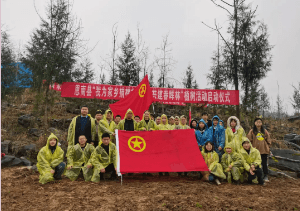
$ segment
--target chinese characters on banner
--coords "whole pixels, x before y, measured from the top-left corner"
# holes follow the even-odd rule
[[[185,103],[203,103],[212,104],[235,105],[239,104],[239,90],[211,90],[191,89],[169,88],[157,88],[153,87],[151,91],[155,102],[165,102],[168,104],[178,105],[182,105]],[[61,97],[87,98],[110,99],[119,100],[127,96],[135,87],[133,86],[110,85],[96,84],[81,83],[69,82],[64,82],[61,87],[58,83],[53,86],[54,90],[61,91]]]

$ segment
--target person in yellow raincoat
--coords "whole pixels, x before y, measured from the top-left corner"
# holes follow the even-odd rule
[[[175,129],[175,128],[180,126],[180,118],[177,116],[175,116],[174,120],[174,124],[173,129]],[[179,129],[179,128],[178,127],[178,129]]]
[[[260,185],[264,185],[263,171],[261,165],[262,161],[261,156],[259,151],[253,147],[252,146],[249,139],[247,137],[243,137],[242,148],[240,152],[243,158],[243,164],[244,168],[248,175],[248,183],[251,184],[252,184],[252,180],[254,180],[257,176],[257,179]]]
[[[158,130],[158,127],[154,121],[150,119],[150,112],[147,110],[146,110],[143,115],[143,118],[142,119],[138,124],[137,130],[140,131],[151,131]]]
[[[132,110],[130,109],[128,109],[123,120],[121,120],[117,127],[117,129],[121,130],[132,131],[137,131],[138,127],[138,125],[136,121],[134,119],[134,115]]]
[[[88,113],[88,107],[86,106],[82,106],[81,109],[81,115],[74,117],[71,122],[68,131],[68,135],[67,139],[68,143],[68,149],[72,146],[76,145],[77,144],[79,139],[78,139],[80,135],[84,135],[87,139],[87,143],[91,143],[94,142],[95,138],[96,130],[96,126],[94,118],[89,114]]]
[[[95,149],[96,148],[92,145],[88,143],[86,143],[87,139],[84,135],[80,135],[82,136],[79,136],[79,143],[69,149],[71,151],[68,153],[67,160],[68,160],[67,167],[65,174],[69,179],[73,181],[77,179],[81,171],[82,171],[85,181],[90,181],[93,174],[93,171],[91,161],[91,155]]]
[[[104,173],[107,172],[112,172],[111,177],[112,180],[117,180],[116,170],[117,166],[117,152],[116,145],[111,142],[110,140],[110,136],[107,132],[102,135],[102,140],[99,146],[98,145],[92,154],[91,162],[92,160],[92,165],[94,169],[94,171],[93,175],[91,179],[92,182],[99,182],[104,179]]]
[[[240,179],[243,183],[243,176],[242,178],[243,168],[243,159],[240,153],[234,152],[231,142],[228,145],[224,147],[224,149],[225,153],[222,156],[221,163],[224,172],[227,177],[227,181],[230,183],[232,183],[232,179],[236,184],[240,184]]]
[[[190,129],[190,127],[185,123],[187,123],[187,119],[185,115],[183,115],[180,117],[180,121],[179,125],[176,125],[174,129]]]
[[[158,126],[161,122],[161,116],[157,116],[155,120],[156,125]]]
[[[238,118],[234,116],[232,116],[228,118],[227,123],[227,128],[225,131],[225,146],[231,143],[234,151],[237,152],[239,152],[241,148],[242,138],[247,136],[246,135],[244,129],[241,127],[240,122]]]
[[[40,150],[37,156],[37,168],[40,174],[39,178],[39,182],[43,184],[47,183],[48,182],[56,180],[60,180],[63,173],[66,165],[63,161],[64,156],[64,152],[58,145],[58,139],[52,132],[51,134],[47,140],[47,144]]]
[[[169,119],[169,124],[171,128],[172,131],[175,127],[175,119],[172,115]]]
[[[219,185],[221,184],[218,178],[226,179],[226,175],[224,174],[223,169],[220,163],[219,162],[219,154],[214,151],[214,147],[212,142],[209,141],[205,143],[204,148],[201,153],[209,169],[209,173],[203,172],[201,173],[204,175],[204,179],[210,181],[214,181]]]
[[[166,115],[164,114],[162,115],[161,116],[161,122],[158,126],[159,130],[171,130],[171,127],[168,123],[168,119]]]
[[[106,110],[104,115],[103,116],[102,121],[101,119],[98,125],[98,136],[99,142],[97,143],[100,143],[101,139],[103,133],[107,133],[111,135],[111,140],[114,141],[114,132],[116,128],[116,125],[114,121],[113,120],[113,114],[111,110],[110,109]]]

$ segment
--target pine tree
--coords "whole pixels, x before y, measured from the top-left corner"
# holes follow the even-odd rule
[[[36,99],[36,108],[40,108],[39,104],[44,104],[44,122],[46,128],[47,126],[48,115],[47,111],[49,106],[54,103],[54,98],[51,90],[49,90],[49,85],[55,82],[58,83],[72,81],[72,71],[77,60],[81,55],[86,53],[85,51],[84,44],[80,37],[82,26],[71,13],[72,6],[68,0],[50,0],[46,10],[46,17],[44,18],[40,17],[41,24],[40,24],[39,28],[35,29],[32,34],[30,40],[26,46],[26,54],[22,59],[23,63],[32,70],[33,76],[33,86],[38,92],[39,98]]]
[[[134,86],[138,85],[138,78],[137,73],[138,75],[139,71],[135,56],[135,48],[134,43],[129,32],[127,34],[124,42],[121,46],[122,54],[118,56],[117,60],[117,64],[119,79],[121,85],[130,86]]]
[[[260,92],[259,106],[262,111],[263,117],[265,116],[265,111],[271,108],[269,98],[267,92],[266,92],[264,87],[262,87],[259,92]]]
[[[75,68],[75,70],[72,74],[73,79],[75,82],[84,83],[91,83],[94,79],[94,71],[92,68],[92,64],[89,58],[85,57],[81,63],[80,61],[79,67]]]
[[[197,89],[198,87],[196,80],[194,80],[194,76],[192,66],[190,65],[188,65],[187,70],[185,72],[186,75],[185,76],[182,83],[183,83],[185,89],[186,88],[190,88]]]
[[[15,55],[12,43],[11,42],[9,35],[5,30],[2,30],[1,33],[1,99],[3,99],[6,95],[10,93],[11,90],[15,85],[17,70],[15,66],[14,65],[15,59]]]
[[[293,85],[294,91],[292,98],[292,105],[295,110],[296,115],[298,113],[299,115],[300,111],[300,81],[298,87],[298,89],[295,85],[294,87]]]

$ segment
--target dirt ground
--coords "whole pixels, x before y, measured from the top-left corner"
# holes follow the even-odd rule
[[[119,182],[111,181],[107,181],[97,184],[89,182],[84,182],[81,178],[77,181],[72,182],[66,178],[62,180],[42,185],[38,183],[38,173],[17,167],[15,168],[7,168],[1,170],[1,210],[100,210],[300,210],[300,179],[295,180],[284,178],[279,178],[271,177],[269,183],[264,187],[257,185],[241,185],[223,184],[218,187],[214,184],[200,181],[192,174],[186,178],[178,178],[175,173],[168,177],[166,176],[160,177],[156,174],[152,177],[144,177],[139,174],[123,177],[123,186]]]

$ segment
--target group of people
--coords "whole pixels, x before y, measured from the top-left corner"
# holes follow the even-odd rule
[[[104,114],[99,109],[96,113],[95,118],[88,114],[88,106],[81,106],[81,114],[73,118],[68,130],[68,146],[66,154],[67,160],[67,165],[64,161],[65,154],[59,145],[58,139],[53,133],[49,136],[46,146],[41,149],[37,157],[38,162],[37,167],[40,174],[40,183],[44,184],[51,181],[60,179],[64,175],[73,181],[79,177],[83,177],[85,181],[100,182],[98,181],[105,179],[103,174],[107,172],[112,173],[110,179],[117,180],[116,167],[117,169],[117,152],[115,142],[115,130],[138,131],[170,130],[183,129],[194,129],[197,142],[203,157],[209,169],[209,172],[200,172],[199,176],[204,180],[209,181],[214,181],[219,185],[220,179],[239,184],[247,178],[248,183],[257,182],[262,186],[268,180],[268,176],[267,158],[269,153],[270,137],[268,131],[263,127],[262,118],[256,118],[253,127],[247,136],[243,128],[241,127],[239,119],[233,116],[228,119],[226,129],[221,119],[216,115],[209,121],[207,113],[203,113],[200,121],[193,119],[187,126],[187,117],[183,115],[169,118],[164,114],[155,118],[148,110],[144,112],[142,119],[138,116],[134,116],[132,110],[128,109],[123,120],[120,115],[114,115],[110,109],[106,110]],[[187,177],[187,171],[183,174]],[[159,174],[164,175],[161,171]]]

